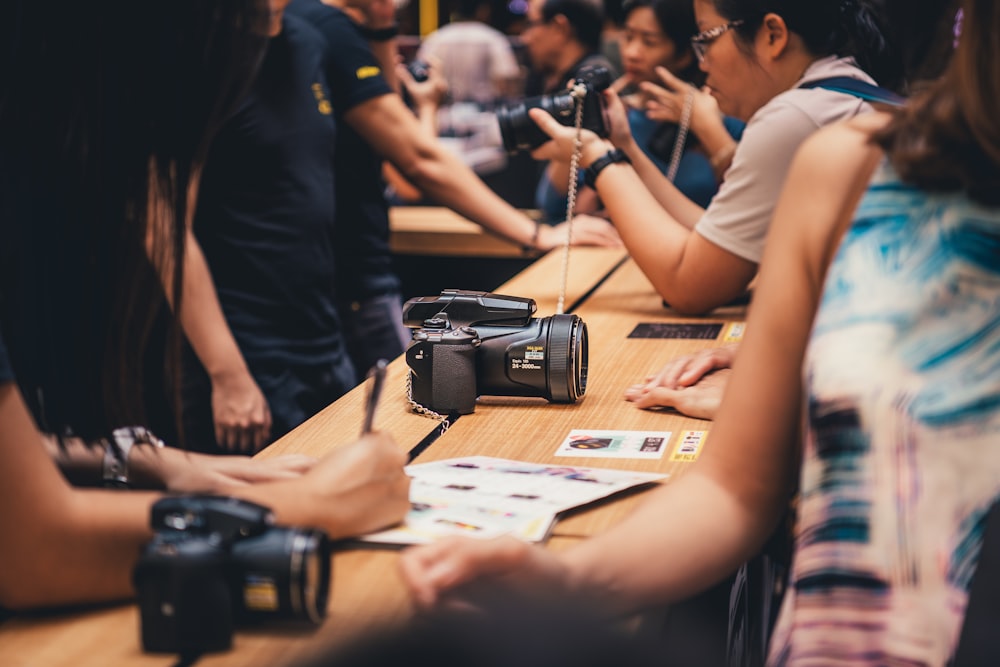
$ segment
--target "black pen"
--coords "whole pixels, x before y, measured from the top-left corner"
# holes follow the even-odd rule
[[[362,431],[362,435],[372,432],[375,414],[380,398],[384,382],[388,362],[384,359],[379,359],[368,372],[367,377],[371,379],[366,404],[365,416]]]

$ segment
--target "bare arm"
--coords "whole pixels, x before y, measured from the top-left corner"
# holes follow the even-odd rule
[[[345,120],[379,152],[392,162],[404,175],[427,195],[496,234],[525,246],[530,246],[535,235],[536,224],[499,197],[482,182],[471,169],[422,128],[397,95],[388,94],[374,98],[354,107],[344,115]],[[574,227],[574,243],[586,245],[619,245],[620,241],[612,226],[594,220]],[[565,240],[566,226],[541,226],[536,247],[547,251]]]
[[[0,505],[0,531],[15,538],[6,540],[0,562],[0,607],[11,609],[89,603],[127,598],[134,594],[130,578],[141,547],[152,537],[149,525],[150,506],[160,495],[150,492],[71,488],[56,468],[14,382],[0,383]],[[375,434],[335,450],[298,478],[250,484],[241,481],[220,485],[216,492],[242,497],[273,508],[280,523],[323,528],[335,538],[384,527],[400,520],[408,509],[409,478],[403,473],[404,454],[389,438]]]
[[[127,478],[130,488],[166,490],[188,493],[214,493],[223,488],[258,482],[297,478],[315,464],[315,458],[301,455],[292,455],[263,459],[235,455],[215,456],[182,450],[172,447],[157,448],[151,445],[137,444],[130,449],[126,461]],[[60,444],[53,435],[45,435],[43,439],[50,455],[70,482],[76,486],[100,486],[103,482],[103,468],[106,446],[102,443],[85,443],[78,438],[64,438]]]
[[[68,486],[46,453],[42,440],[14,383],[0,383],[0,486],[0,530],[13,539],[6,539],[0,570],[0,607],[15,608],[118,599],[132,595],[131,572],[141,545],[151,537],[148,526],[149,508],[155,498],[153,493],[133,493],[124,501],[121,493],[100,490],[78,491]]]
[[[602,594],[611,610],[628,611],[675,600],[710,585],[758,550],[773,529],[793,487],[799,456],[797,445],[801,395],[801,367],[827,264],[879,157],[858,131],[841,127],[812,142],[796,161],[776,213],[775,227],[765,253],[758,294],[750,314],[746,337],[736,360],[731,383],[712,433],[712,441],[690,473],[652,493],[634,513],[614,528],[559,555],[506,538],[493,543],[455,540],[409,551],[401,562],[409,587],[419,604],[432,605],[455,594],[462,584],[483,576],[504,577],[511,582],[544,581],[560,590],[585,590]],[[654,555],[670,554],[666,567]]]
[[[252,377],[222,312],[207,263],[193,232],[189,229],[186,235],[186,244],[182,306],[180,316],[181,325],[196,354],[209,375],[212,385],[212,405],[217,441],[221,446],[238,451],[257,451],[266,443],[270,433],[271,417],[266,399]]]
[[[711,310],[742,294],[756,272],[756,265],[717,246],[681,224],[659,204],[633,168],[625,163],[616,163],[605,168],[596,179],[596,188],[608,212],[631,255],[662,297],[680,312],[698,314]],[[532,119],[554,139],[534,152],[536,158],[556,157],[571,153],[574,134],[573,129],[562,126],[544,111],[532,109],[530,113]],[[606,152],[610,144],[585,131],[581,162],[586,167]]]

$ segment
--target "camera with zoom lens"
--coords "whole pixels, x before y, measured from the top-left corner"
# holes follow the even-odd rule
[[[556,403],[574,403],[585,394],[588,362],[588,341],[586,324],[575,314],[559,314],[542,318],[533,318],[536,307],[535,300],[483,292],[449,289],[434,297],[418,297],[405,302],[403,314],[404,324],[414,330],[406,355],[410,375],[411,397],[414,402],[441,414],[471,414],[478,396],[494,396],[540,397]]]
[[[413,59],[406,67],[414,81],[419,83],[427,81],[430,73],[429,71],[430,67],[428,63],[420,59]]]
[[[592,131],[604,139],[609,135],[609,124],[603,92],[612,82],[611,72],[604,66],[595,65],[581,68],[573,82],[565,91],[525,99],[513,105],[498,108],[496,113],[504,148],[511,154],[524,150],[533,150],[551,139],[527,114],[531,108],[541,108],[550,114],[560,123],[567,126],[576,126],[576,100],[570,90],[580,83],[586,87],[586,93],[583,99],[582,127]]]
[[[133,577],[138,594],[143,648],[148,652],[190,654],[226,650],[231,647],[234,625],[265,621],[281,621],[304,626],[318,626],[325,617],[330,583],[330,548],[326,534],[318,530],[275,527],[273,514],[268,508],[239,499],[213,496],[178,496],[164,498],[154,504],[150,515],[154,538],[141,552]]]

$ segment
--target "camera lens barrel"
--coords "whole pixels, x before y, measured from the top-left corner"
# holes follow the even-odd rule
[[[584,395],[586,387],[588,352],[586,326],[577,315],[565,314],[530,320],[528,327],[516,329],[505,327],[478,327],[482,342],[478,354],[476,371],[478,395],[502,396],[540,397],[554,403],[573,403]]]
[[[577,315],[560,314],[550,317],[548,337],[548,363],[547,372],[549,391],[548,400],[558,403],[575,403],[586,391],[588,364],[588,339],[586,325]]]
[[[325,617],[329,591],[330,571],[329,547],[325,535],[318,531],[282,528],[274,528],[257,537],[235,542],[232,547],[235,600],[240,619],[250,622],[268,619],[298,621],[319,625]]]

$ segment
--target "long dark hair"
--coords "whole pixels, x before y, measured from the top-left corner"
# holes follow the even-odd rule
[[[542,18],[547,23],[559,15],[564,16],[574,32],[575,37],[591,53],[598,53],[600,49],[604,16],[602,3],[598,0],[545,0],[541,9]]]
[[[833,55],[854,57],[861,68],[882,84],[892,87],[901,78],[898,57],[891,51],[874,7],[868,0],[712,0],[716,13],[730,21],[742,21],[735,33],[742,39],[736,40],[748,50],[767,13],[773,13],[781,17],[790,31],[801,37],[808,51],[818,57]]]
[[[648,6],[653,12],[661,31],[673,43],[678,56],[688,53],[690,65],[682,71],[673,73],[683,80],[698,86],[704,83],[704,74],[700,69],[690,42],[691,38],[698,32],[691,0],[626,0],[623,7],[626,18],[634,9]]]
[[[0,32],[0,164],[0,184],[5,198],[0,225],[5,243],[18,248],[17,257],[5,256],[0,291],[7,342],[21,387],[42,428],[96,438],[117,425],[143,422],[143,356],[154,320],[164,301],[161,277],[179,308],[189,181],[206,154],[208,139],[248,88],[266,43],[266,0],[99,0],[95,2],[12,0]],[[176,321],[169,317],[171,351],[179,349]]]
[[[975,201],[991,206],[1000,206],[1000,70],[995,66],[1000,60],[1000,44],[996,37],[1000,28],[1000,4],[989,0],[964,0],[963,7],[964,16],[956,50],[945,73],[925,90],[914,97],[875,138],[884,149],[901,178],[926,190],[949,192],[964,191]]]

